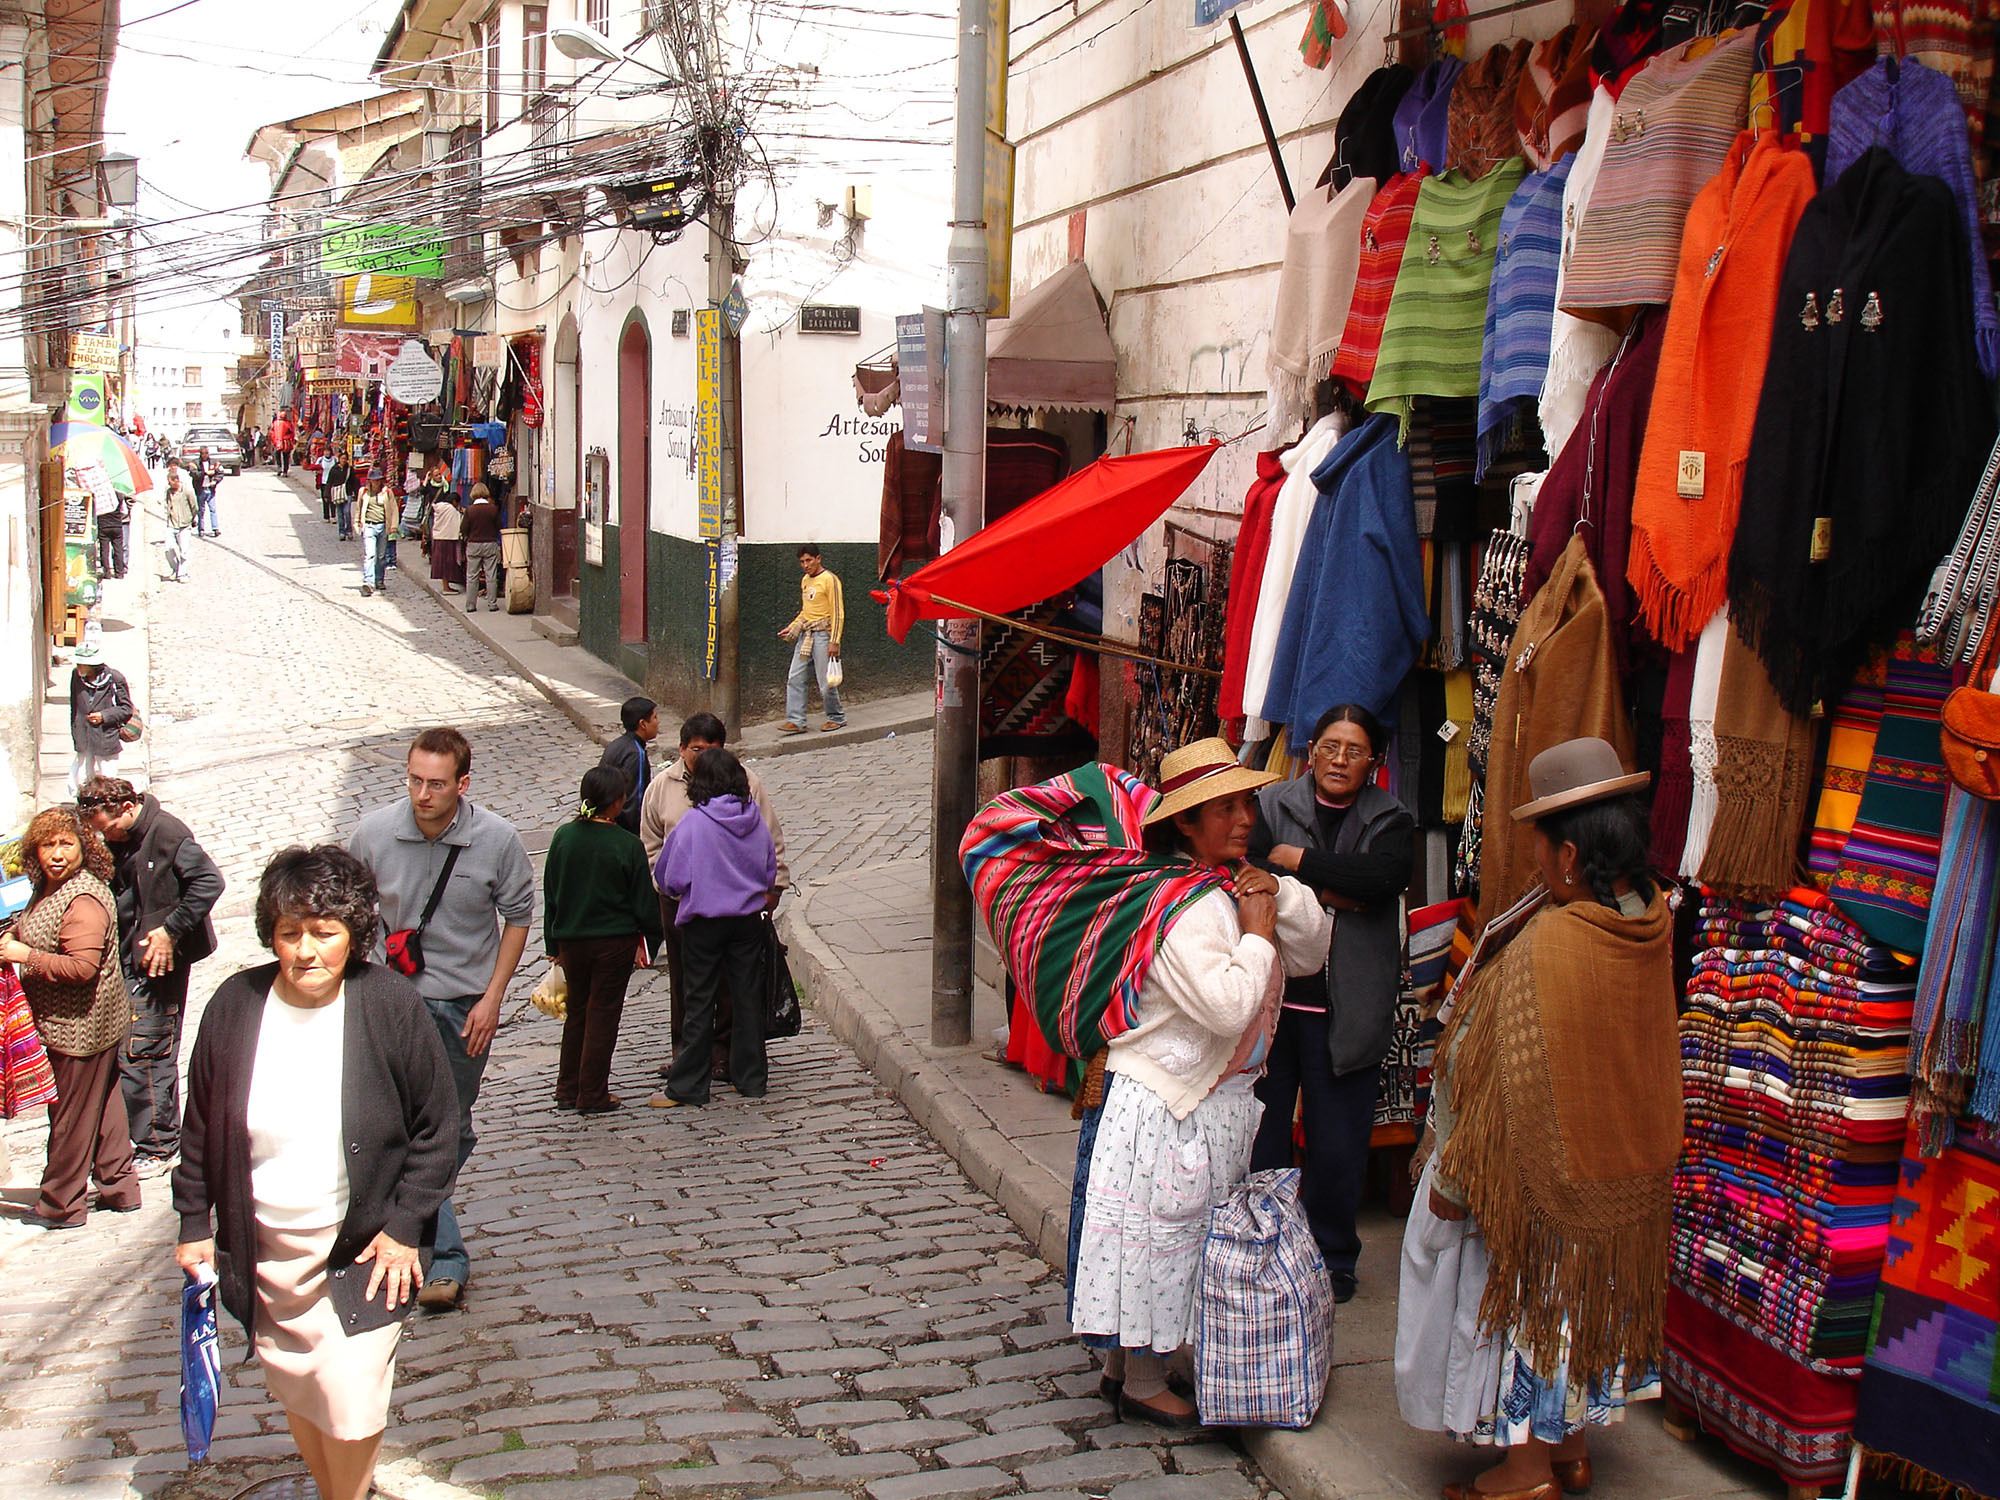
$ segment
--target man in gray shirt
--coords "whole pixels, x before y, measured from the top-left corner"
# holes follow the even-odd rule
[[[469,801],[471,746],[454,728],[432,728],[418,735],[407,757],[407,798],[364,815],[349,841],[349,851],[371,868],[379,889],[383,933],[398,938],[421,927],[421,970],[413,978],[438,1026],[459,1094],[461,1169],[475,1142],[471,1116],[499,1018],[501,1002],[523,954],[535,901],[533,870],[517,832],[505,819]],[[469,1258],[450,1198],[439,1211],[434,1261],[418,1301],[432,1311],[455,1307],[469,1276]],[[384,937],[378,935],[373,958],[385,961]]]

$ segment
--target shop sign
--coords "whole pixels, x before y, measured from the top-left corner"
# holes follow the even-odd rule
[[[334,337],[336,374],[361,381],[382,380],[392,362],[398,357],[405,341],[391,335],[343,330]]]
[[[385,390],[390,397],[407,406],[419,406],[437,399],[441,391],[443,375],[441,366],[429,357],[421,343],[413,339],[403,342],[400,350],[387,367],[384,377]]]
[[[1009,315],[1011,304],[1011,267],[1014,195],[1014,147],[991,129],[986,133],[983,195],[987,248],[987,316],[1001,318]]]
[[[104,425],[106,400],[104,377],[102,373],[81,373],[73,372],[71,376],[66,418],[72,422],[81,422],[100,426]]]
[[[719,670],[719,605],[722,588],[721,567],[721,543],[718,537],[710,537],[705,541],[706,607],[706,627],[704,665],[704,678],[710,681],[716,680]]]
[[[734,283],[721,304],[721,311],[732,337],[738,336],[748,317],[749,307],[739,281]]]
[[[717,539],[722,534],[721,333],[722,312],[714,308],[696,309],[697,391],[696,431],[698,536]]]
[[[392,329],[415,332],[418,318],[414,281],[407,277],[370,273],[340,278],[339,321],[342,327]]]
[[[503,364],[505,353],[504,342],[500,335],[491,333],[479,333],[472,340],[473,361],[476,366],[483,368],[498,368]]]
[[[336,276],[383,274],[429,280],[442,279],[444,242],[434,229],[414,225],[330,223],[322,243],[321,259],[324,273]]]
[[[120,346],[114,336],[80,333],[72,335],[70,345],[70,365],[73,370],[110,373],[118,370]]]
[[[1196,27],[1204,27],[1212,25],[1247,1],[1245,0],[1195,0],[1192,24]]]
[[[859,334],[861,330],[860,309],[858,305],[801,304],[799,308],[798,327],[801,334]]]
[[[916,451],[941,452],[944,432],[944,315],[941,310],[928,308],[919,314],[899,315],[896,320],[898,363],[904,421],[903,428],[906,447]]]
[[[863,464],[886,462],[888,439],[901,428],[894,419],[847,415],[836,411],[817,435],[823,439],[853,439],[856,460]]]
[[[282,303],[273,301],[265,303],[265,311],[267,323],[267,346],[273,350],[281,349],[284,341],[287,325],[285,310]]]
[[[360,394],[361,381],[328,372],[307,371],[306,388],[310,394]]]

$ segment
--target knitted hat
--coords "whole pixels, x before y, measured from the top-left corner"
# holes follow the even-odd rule
[[[1273,773],[1253,770],[1239,765],[1227,742],[1219,737],[1200,740],[1165,755],[1158,772],[1159,799],[1142,820],[1149,826],[1209,801],[1241,791],[1257,789],[1283,779]]]

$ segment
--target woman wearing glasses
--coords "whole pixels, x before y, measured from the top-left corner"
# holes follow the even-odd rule
[[[1301,1198],[1340,1303],[1354,1296],[1360,1242],[1355,1222],[1364,1182],[1382,1063],[1391,1045],[1401,965],[1402,894],[1411,882],[1415,819],[1395,798],[1370,782],[1385,746],[1386,731],[1371,711],[1346,703],[1322,713],[1310,738],[1309,774],[1266,787],[1257,796],[1258,816],[1250,847],[1252,860],[1314,888],[1336,922],[1329,961],[1323,970],[1287,981],[1266,1075],[1255,1087],[1265,1109],[1253,1149],[1252,1171],[1292,1165],[1295,1104],[1303,1119],[1305,1146]]]

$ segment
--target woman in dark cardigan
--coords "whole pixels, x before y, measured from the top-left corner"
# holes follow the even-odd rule
[[[295,1440],[324,1500],[365,1500],[386,1422],[397,1340],[423,1278],[422,1264],[457,1163],[458,1108],[448,1063],[429,1012],[407,978],[364,960],[377,930],[377,891],[367,868],[337,845],[279,852],[263,872],[255,912],[258,935],[278,959],[225,980],[206,1009],[190,1062],[180,1164],[172,1179],[180,1229],[176,1261],[190,1277],[214,1273],[222,1305],[251,1332],[269,1391],[285,1411]]]

